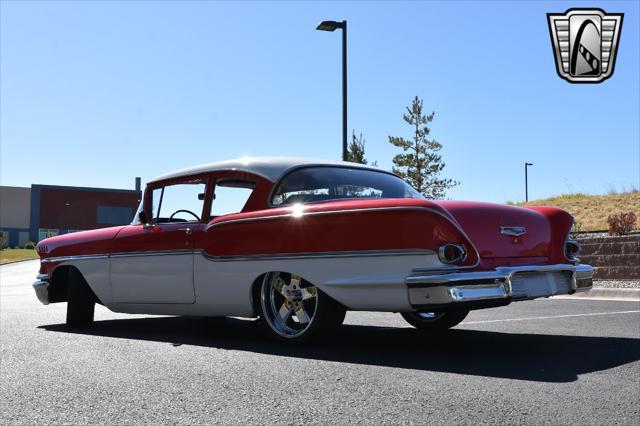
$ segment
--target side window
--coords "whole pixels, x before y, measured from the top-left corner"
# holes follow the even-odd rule
[[[206,184],[200,180],[192,182],[171,185],[154,189],[152,193],[152,214],[154,223],[196,222],[200,221],[205,197]]]
[[[223,215],[241,212],[255,187],[255,182],[229,179],[220,179],[216,181],[211,214],[212,218]]]

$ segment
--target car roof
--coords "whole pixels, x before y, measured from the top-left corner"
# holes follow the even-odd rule
[[[211,172],[226,171],[238,171],[252,173],[270,181],[275,182],[286,173],[290,170],[301,167],[314,166],[335,166],[368,169],[381,172],[390,173],[383,170],[370,166],[350,162],[325,160],[309,158],[283,157],[242,157],[235,159],[208,163],[193,166],[168,173],[149,181],[151,183],[176,178]]]

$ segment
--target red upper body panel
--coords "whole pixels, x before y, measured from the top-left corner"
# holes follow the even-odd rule
[[[51,257],[166,250],[201,250],[209,256],[240,256],[374,250],[400,250],[427,249],[435,251],[444,243],[457,243],[465,246],[469,257],[460,265],[478,265],[482,270],[500,266],[565,262],[563,247],[573,220],[569,214],[559,209],[548,207],[532,207],[524,208],[486,203],[451,201],[432,201],[420,199],[368,199],[335,201],[275,208],[268,208],[268,198],[273,184],[265,179],[253,177],[256,187],[242,213],[220,216],[210,221],[163,224],[147,227],[140,225],[121,226],[58,236],[44,240],[37,245],[42,258]],[[207,203],[212,202],[211,187],[221,173],[207,176],[209,186],[202,217],[208,217]],[[501,227],[524,227],[527,232],[517,237],[501,234]],[[235,171],[230,173],[236,178],[249,176]]]

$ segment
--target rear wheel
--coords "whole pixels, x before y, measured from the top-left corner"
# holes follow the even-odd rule
[[[325,333],[342,324],[346,313],[344,308],[309,282],[294,274],[279,272],[274,272],[266,275],[261,285],[260,292],[260,300],[261,316],[266,327],[270,334],[279,339],[290,342],[303,342],[314,336]]]
[[[433,331],[444,330],[455,326],[462,322],[465,319],[469,312],[468,310],[451,310],[453,311],[435,312],[419,312],[403,313],[401,314],[406,321],[418,330],[427,331]]]
[[[68,286],[68,299],[66,321],[66,325],[77,327],[88,326],[92,324],[94,319],[94,313],[96,297],[80,273],[80,272],[73,268],[69,269]]]

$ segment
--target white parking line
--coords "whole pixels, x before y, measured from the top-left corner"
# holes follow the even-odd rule
[[[603,312],[597,313],[574,314],[551,316],[534,317],[522,318],[504,319],[492,320],[478,321],[464,322],[459,325],[465,325],[487,323],[515,321],[537,320],[548,319],[564,318],[573,317],[591,316],[612,315],[621,314],[640,313],[640,310],[634,310],[632,311]]]

